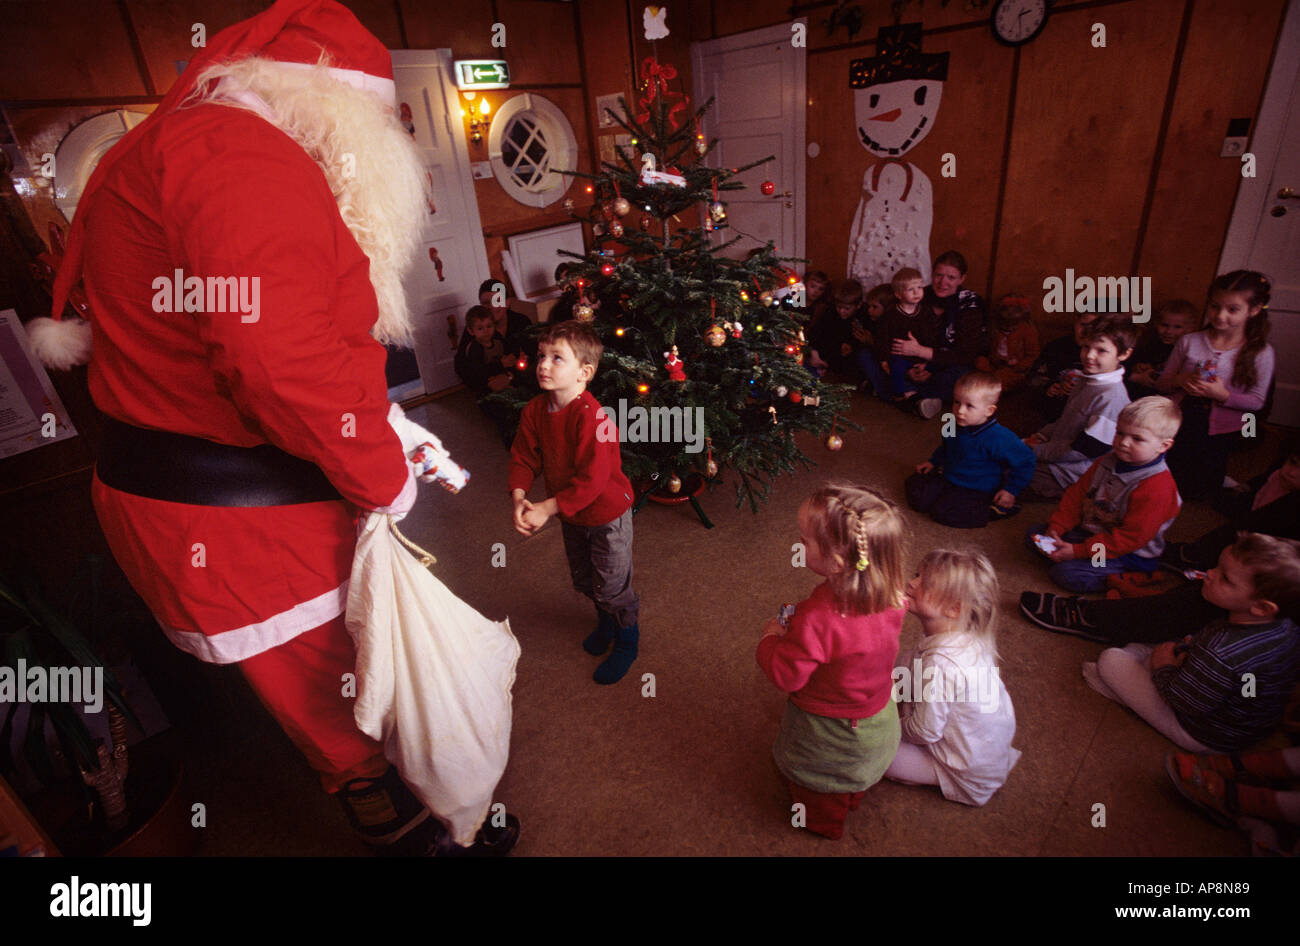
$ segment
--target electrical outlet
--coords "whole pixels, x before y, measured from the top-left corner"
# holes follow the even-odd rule
[[[1241,137],[1225,137],[1221,148],[1220,157],[1237,157],[1245,153],[1248,138],[1243,136]]]

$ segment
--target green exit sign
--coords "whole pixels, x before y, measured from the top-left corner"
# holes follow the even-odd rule
[[[500,89],[509,87],[509,70],[506,62],[497,60],[460,60],[454,62],[457,86],[461,91],[479,89]]]

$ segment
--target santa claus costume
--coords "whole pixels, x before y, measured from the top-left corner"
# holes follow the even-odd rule
[[[474,849],[457,848],[390,767],[378,743],[358,731],[343,683],[356,659],[343,617],[360,512],[406,513],[415,502],[416,484],[399,431],[410,422],[386,398],[384,342],[409,342],[400,272],[413,255],[425,206],[419,155],[396,117],[392,62],[386,48],[335,0],[280,0],[269,9],[222,32],[197,55],[157,109],[104,156],[79,203],[52,308],[57,321],[76,277],[83,276],[91,314],[90,393],[105,417],[105,443],[92,486],[94,506],[114,556],[173,644],[203,661],[239,664],[247,680],[366,838],[406,853],[504,853],[514,844],[518,822],[483,831]],[[86,327],[38,320],[36,347],[60,360],[59,338]]]

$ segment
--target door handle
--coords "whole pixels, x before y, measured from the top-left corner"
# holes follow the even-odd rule
[[[1297,192],[1293,187],[1284,187],[1279,190],[1277,197],[1280,199],[1300,199],[1300,192]]]

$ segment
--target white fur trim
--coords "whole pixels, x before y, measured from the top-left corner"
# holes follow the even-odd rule
[[[335,618],[344,613],[349,583],[345,582],[338,587],[262,621],[212,635],[176,629],[159,622],[166,636],[180,649],[207,663],[226,664],[247,659],[286,642]]]
[[[379,97],[383,103],[395,109],[396,105],[395,80],[374,76],[359,70],[343,69],[327,66],[326,71],[335,79],[356,88],[371,92]],[[308,70],[317,68],[315,64],[277,61],[278,65],[289,69]]]
[[[56,321],[50,318],[34,318],[24,326],[31,342],[33,350],[42,363],[48,368],[66,371],[75,366],[87,364],[90,359],[92,344],[92,332],[90,323],[80,319],[67,319]]]

